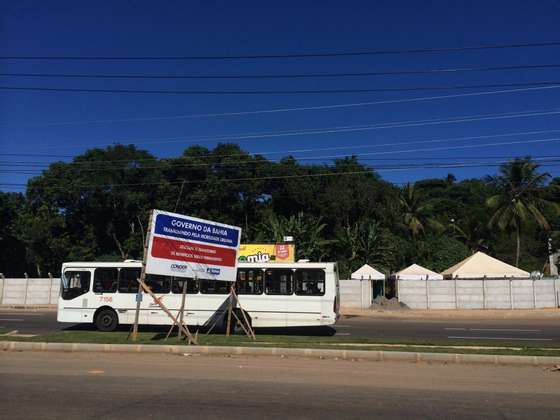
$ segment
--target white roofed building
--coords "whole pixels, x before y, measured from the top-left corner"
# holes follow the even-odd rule
[[[481,252],[477,252],[467,258],[442,272],[441,274],[447,279],[501,278],[530,278],[530,273],[508,264]]]
[[[385,280],[385,275],[374,268],[367,264],[365,264],[360,268],[351,274],[351,279],[364,280],[362,279],[379,280]]]
[[[398,280],[442,280],[443,276],[436,272],[430,270],[417,264],[412,264],[412,265],[394,274],[394,277]]]

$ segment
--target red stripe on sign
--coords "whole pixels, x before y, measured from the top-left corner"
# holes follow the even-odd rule
[[[190,242],[176,240],[154,236],[152,245],[151,256],[164,259],[187,262],[193,262],[210,265],[230,267],[234,267],[236,262],[236,250],[208,245],[204,245]]]

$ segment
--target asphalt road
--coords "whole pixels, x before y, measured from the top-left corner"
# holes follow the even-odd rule
[[[552,345],[560,344],[560,323],[557,318],[545,319],[427,319],[352,317],[342,317],[334,328],[285,330],[287,329],[261,330],[257,332],[283,334],[287,333],[307,335],[328,335],[334,333],[339,336],[379,338],[420,342],[426,341],[443,343],[450,342],[488,341],[497,345],[501,343],[512,342]],[[66,329],[87,329],[93,326],[83,325],[61,324],[56,322],[56,313],[52,311],[20,311],[0,310],[0,326],[10,331],[17,330],[21,333],[38,334],[46,334]]]
[[[0,418],[21,419],[72,419],[211,418],[246,419],[260,418],[320,419],[409,418],[557,418],[560,411],[560,373],[533,367],[425,364],[264,357],[226,357],[137,354],[133,355],[97,353],[84,354],[68,353],[6,352],[0,355]]]

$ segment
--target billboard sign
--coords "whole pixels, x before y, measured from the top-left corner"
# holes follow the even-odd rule
[[[236,277],[237,257],[242,228],[197,218],[153,209],[152,221],[146,261],[146,273],[170,276],[217,280],[235,281]]]
[[[243,262],[264,263],[262,262],[283,263],[293,263],[295,259],[295,248],[294,244],[241,244],[239,250],[238,261]]]

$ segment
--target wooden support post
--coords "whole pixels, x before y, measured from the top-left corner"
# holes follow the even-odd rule
[[[173,324],[170,327],[166,335],[165,340],[167,340],[172,332],[175,326],[176,324],[177,326],[177,320],[179,316],[179,312],[178,311],[176,318],[175,316]],[[180,332],[180,327],[179,330]]]
[[[142,291],[140,287],[139,286],[136,296],[136,306],[135,315],[132,333],[132,340],[135,341],[137,340],[138,331],[139,319],[140,308],[142,299]],[[136,280],[139,281],[139,279]]]
[[[247,329],[243,328],[248,336],[254,341],[256,340],[256,337],[248,319],[246,315],[246,311],[243,309],[236,293],[233,286],[231,290],[234,297],[235,298],[236,306],[239,306],[242,315]],[[242,325],[241,321],[240,322]]]
[[[183,282],[182,294],[182,298],[179,315],[179,323],[182,327],[183,324],[184,314],[186,295],[187,283],[187,278],[185,278]],[[181,328],[179,328],[178,331],[178,341],[181,341]]]
[[[226,336],[230,336],[231,329],[230,328],[233,302],[233,285],[231,289],[230,288],[230,293],[228,307],[228,311],[226,329]]]
[[[149,218],[148,227],[144,243],[141,276],[138,280],[139,284],[138,294],[142,294],[142,289],[140,286],[145,282],[147,252],[149,241],[151,229],[153,214],[153,210],[151,210]],[[137,302],[135,316],[135,321],[133,326],[132,337],[132,341],[137,341],[138,333],[139,316],[141,299],[141,295],[136,297]]]
[[[150,295],[154,301],[168,316],[170,318],[175,322],[176,318],[165,305],[151,290],[143,281],[140,281],[140,284],[144,291]],[[185,325],[179,325],[179,327],[185,334],[188,338],[190,344],[197,344],[196,340]]]
[[[235,318],[239,324],[240,324],[246,335],[250,338],[252,338],[251,335],[243,323],[235,313],[236,312],[232,312],[232,314]]]

